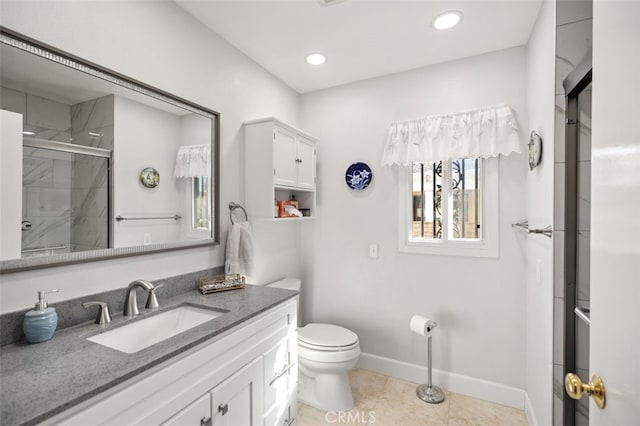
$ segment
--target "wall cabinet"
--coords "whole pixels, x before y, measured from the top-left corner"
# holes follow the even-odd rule
[[[316,138],[300,130],[273,118],[266,118],[245,123],[245,202],[249,215],[258,218],[274,218],[278,215],[274,208],[274,202],[280,200],[290,200],[294,195],[300,209],[308,210],[310,218],[316,215]],[[292,218],[278,218],[278,220],[292,220]]]
[[[297,300],[291,300],[273,308],[265,313],[224,333],[211,343],[206,343],[178,356],[178,360],[167,362],[138,375],[126,382],[78,406],[48,420],[43,424],[84,425],[158,424],[179,426],[292,425],[297,415]]]

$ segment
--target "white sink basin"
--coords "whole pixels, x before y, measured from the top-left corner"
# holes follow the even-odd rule
[[[223,314],[222,312],[190,306],[180,306],[166,312],[122,326],[106,332],[87,338],[87,340],[127,353],[134,353],[183,332]]]

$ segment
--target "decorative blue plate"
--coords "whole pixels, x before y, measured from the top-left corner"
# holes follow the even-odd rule
[[[350,165],[347,169],[345,176],[345,180],[347,184],[351,189],[359,191],[366,189],[370,185],[373,176],[370,167],[366,163],[358,162]]]

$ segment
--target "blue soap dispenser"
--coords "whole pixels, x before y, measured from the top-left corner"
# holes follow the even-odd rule
[[[25,315],[23,323],[23,330],[28,342],[33,343],[40,343],[50,340],[53,336],[57,326],[58,318],[55,308],[49,307],[44,294],[51,293],[57,293],[59,290],[51,290],[45,291],[43,290],[38,292],[38,300],[35,304],[35,309],[27,312]]]

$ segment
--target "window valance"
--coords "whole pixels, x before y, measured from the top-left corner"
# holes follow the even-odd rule
[[[174,176],[180,178],[203,177],[209,177],[211,173],[211,160],[210,145],[189,145],[180,147],[176,156],[176,160],[174,172]]]
[[[520,144],[517,123],[510,107],[505,104],[499,104],[448,115],[435,115],[417,119],[392,123],[389,128],[383,154],[382,165],[395,165],[410,166],[413,162],[431,162],[457,158],[496,157],[500,155],[508,155],[513,152],[520,153]]]

